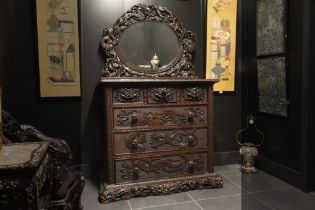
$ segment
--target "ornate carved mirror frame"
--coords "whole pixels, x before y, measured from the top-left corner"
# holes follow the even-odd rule
[[[161,6],[139,4],[134,6],[118,19],[112,28],[106,28],[103,32],[100,45],[105,54],[105,63],[102,72],[102,77],[195,77],[193,68],[192,59],[196,44],[195,36],[192,32],[185,29],[180,21],[176,18],[174,14],[165,7]],[[135,23],[144,21],[156,21],[165,23],[176,33],[180,46],[176,56],[170,63],[160,68],[154,69],[146,69],[138,67],[126,61],[122,56],[118,49],[120,37],[121,35],[127,27]]]

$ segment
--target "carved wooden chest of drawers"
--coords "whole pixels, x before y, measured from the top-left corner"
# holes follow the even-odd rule
[[[213,173],[213,99],[212,86],[214,81],[202,79],[147,79],[141,78],[123,79],[107,78],[102,80],[104,92],[106,128],[105,133],[105,168],[104,183],[102,187],[99,199],[104,203],[122,199],[127,199],[131,197],[174,193],[193,189],[222,187],[222,179]]]

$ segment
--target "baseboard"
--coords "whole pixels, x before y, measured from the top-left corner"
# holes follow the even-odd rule
[[[231,151],[229,152],[222,152],[214,153],[214,164],[215,166],[228,165],[233,164],[237,164],[241,163],[241,157],[238,151]]]
[[[313,169],[311,173],[311,178],[310,176],[311,181],[310,179],[311,185],[311,191],[315,191],[315,169]]]
[[[282,165],[269,159],[261,156],[260,155],[257,159],[256,164],[257,168],[258,168],[270,174],[271,175],[276,177],[302,190],[306,190],[303,185],[303,175],[299,172]]]

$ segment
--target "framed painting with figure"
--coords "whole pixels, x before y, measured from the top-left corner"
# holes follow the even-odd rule
[[[38,46],[39,71],[40,87],[40,97],[80,97],[81,93],[80,80],[80,61],[78,17],[78,0],[37,0],[36,3],[37,28]]]
[[[283,117],[287,117],[288,115],[287,87],[286,68],[286,58],[283,56],[276,57],[262,58],[257,59],[258,86],[259,104],[259,111],[262,113]]]
[[[237,0],[208,0],[207,11],[207,26],[206,59],[206,78],[211,79],[218,79],[219,81],[214,86],[214,91],[218,91],[222,92],[229,91],[234,91],[235,87],[235,78],[236,44],[236,29],[237,7]]]

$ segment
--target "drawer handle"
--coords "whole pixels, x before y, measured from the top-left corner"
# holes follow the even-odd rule
[[[188,138],[188,147],[193,147],[194,145],[194,137],[191,135],[189,135]]]
[[[188,114],[188,118],[187,119],[188,123],[193,123],[194,121],[194,113],[190,111]]]
[[[133,115],[131,119],[131,126],[136,126],[138,122],[138,119],[136,115]]]
[[[132,174],[134,179],[138,179],[140,174],[140,169],[137,167],[136,166],[133,170],[133,174]]]
[[[188,171],[191,173],[195,171],[196,166],[196,162],[194,161],[189,161],[188,164]]]

